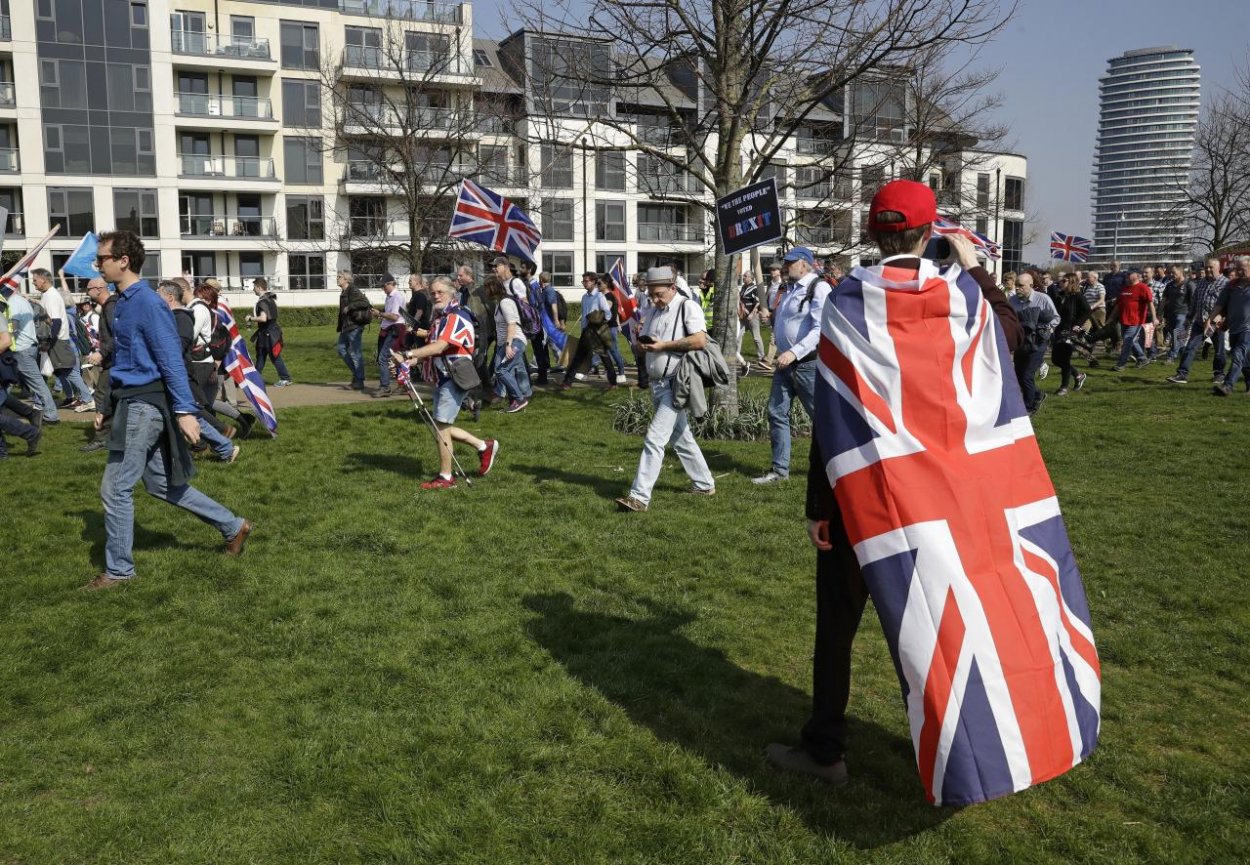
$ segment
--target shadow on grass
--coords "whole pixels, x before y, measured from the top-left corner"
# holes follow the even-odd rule
[[[68,515],[82,519],[83,527],[81,535],[82,541],[91,544],[90,559],[102,572],[105,567],[104,555],[106,539],[103,510],[79,510]],[[186,543],[169,533],[146,530],[136,521],[134,528],[133,550],[149,550],[161,548],[174,548],[192,550],[200,550],[202,545]]]
[[[810,711],[809,695],[774,678],[747,671],[729,661],[721,651],[699,646],[678,632],[694,615],[653,606],[650,618],[632,619],[576,609],[568,593],[526,596],[525,605],[539,615],[526,625],[533,639],[572,675],[619,706],[634,721],[657,735],[744,779],[758,793],[793,810],[812,831],[832,836],[866,850],[879,847],[934,829],[957,812],[927,804],[917,775],[911,742],[871,722],[850,720],[851,782],[839,791],[802,778],[780,774],[765,763],[761,752],[768,740],[796,741],[798,728]]]
[[[602,498],[614,499],[628,493],[630,483],[633,477],[633,466],[625,466],[626,473],[592,475],[573,472],[566,469],[545,465],[510,464],[509,469],[533,477],[536,484],[552,480],[577,486],[589,487],[593,489],[596,495]]]
[[[432,466],[436,464],[436,454],[432,453],[428,462],[400,454],[378,453],[349,453],[344,471],[349,473],[372,470],[381,470],[395,473],[408,480],[429,479],[425,476],[434,470]],[[436,447],[433,436],[429,435],[427,443],[431,451]]]

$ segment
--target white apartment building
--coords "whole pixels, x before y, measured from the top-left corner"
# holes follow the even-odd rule
[[[145,274],[214,276],[230,290],[244,291],[258,275],[302,306],[333,303],[335,271],[348,268],[368,287],[387,269],[402,275],[409,270],[399,249],[411,240],[407,205],[360,143],[380,132],[352,126],[381,118],[396,94],[413,91],[407,72],[420,78],[419,104],[390,134],[424,149],[449,172],[461,171],[523,204],[545,234],[539,262],[563,286],[574,286],[582,270],[603,270],[619,255],[631,273],[657,263],[674,263],[693,275],[708,264],[715,236],[706,208],[712,197],[697,181],[644,154],[603,151],[594,145],[621,142],[621,136],[585,120],[607,110],[653,142],[673,136],[663,111],[603,92],[568,94],[542,78],[536,60],[558,36],[520,31],[498,42],[473,38],[472,5],[414,0],[0,0],[0,205],[11,211],[4,229],[4,258],[9,261],[58,223],[63,227],[40,263],[57,269],[86,231],[123,227],[138,231],[150,252]],[[801,243],[854,264],[861,254],[855,243],[872,189],[895,174],[888,147],[907,140],[900,117],[872,117],[880,141],[858,146],[853,163],[834,175],[819,167],[850,122],[832,113],[784,147],[770,168],[781,188],[789,244]],[[1018,154],[978,152],[970,141],[929,177],[943,204],[959,210],[970,226],[1005,245],[1005,267],[1018,264],[1023,250],[1026,159]],[[440,216],[419,229],[435,240],[423,270],[445,272],[457,262],[480,263],[488,253],[443,242],[453,203],[443,188]]]

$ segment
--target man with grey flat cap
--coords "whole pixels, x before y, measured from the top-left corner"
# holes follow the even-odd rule
[[[795,246],[785,254],[783,262],[788,278],[773,313],[773,332],[778,352],[768,404],[768,411],[772,464],[766,473],[753,479],[753,483],[760,485],[788,479],[791,445],[790,413],[793,400],[797,397],[810,417],[813,413],[817,350],[823,309],[832,287],[815,272],[813,253],[807,247]]]
[[[688,492],[702,497],[715,494],[715,481],[690,429],[687,410],[675,407],[673,389],[674,381],[684,353],[705,348],[707,341],[706,321],[700,304],[677,293],[672,267],[655,267],[648,270],[646,276],[646,291],[652,305],[647,309],[637,343],[644,357],[655,414],[646,434],[637,472],[627,496],[615,500],[622,510],[639,512],[648,510],[653,488],[659,476],[666,447],[672,446],[692,484]]]

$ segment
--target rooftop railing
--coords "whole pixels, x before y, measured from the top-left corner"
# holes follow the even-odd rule
[[[426,0],[339,0],[339,9],[342,13],[403,20],[444,24],[462,24],[462,4],[433,2]]]

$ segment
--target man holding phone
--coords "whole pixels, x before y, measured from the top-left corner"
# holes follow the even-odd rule
[[[654,409],[654,416],[646,435],[637,473],[627,495],[615,501],[622,510],[640,512],[648,509],[652,491],[662,467],[665,448],[671,445],[692,483],[689,493],[704,496],[715,495],[715,480],[690,430],[687,409],[677,409],[674,403],[673,383],[684,353],[704,348],[707,340],[706,320],[699,304],[678,294],[672,267],[657,267],[648,269],[646,277],[647,294],[652,306],[646,311],[641,332],[637,340],[639,349],[644,355]]]

